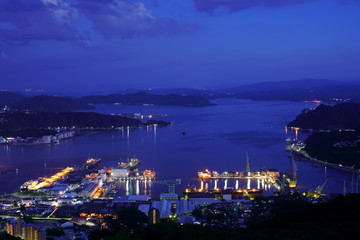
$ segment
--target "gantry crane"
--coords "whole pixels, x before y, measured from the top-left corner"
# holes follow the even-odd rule
[[[168,187],[168,192],[171,193],[175,193],[175,187],[176,185],[180,185],[181,183],[181,179],[167,179],[169,180],[164,180],[154,181],[155,183],[159,183],[165,185],[169,186]]]

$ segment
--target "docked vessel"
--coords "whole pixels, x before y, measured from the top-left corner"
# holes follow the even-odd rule
[[[59,180],[64,178],[66,176],[71,172],[75,170],[74,168],[70,167],[66,167],[59,172],[55,174],[50,177],[42,177],[37,180],[30,180],[24,183],[20,188],[23,190],[39,190],[39,189],[51,186],[53,183]]]
[[[117,165],[121,168],[128,169],[131,171],[135,169],[139,166],[140,162],[140,160],[136,158],[131,158],[131,159],[125,162],[121,162]]]
[[[149,171],[148,169],[144,171],[143,174],[144,177],[152,179],[155,178],[156,173],[154,171],[150,170]]]
[[[44,180],[43,178],[38,178],[40,179],[34,180],[32,179],[27,181],[23,184],[20,186],[20,190],[29,190],[29,187],[34,186],[40,183],[41,182],[45,181]]]
[[[86,168],[97,168],[99,166],[101,159],[99,158],[88,158],[83,166]]]

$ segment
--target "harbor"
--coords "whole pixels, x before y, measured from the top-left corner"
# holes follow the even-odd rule
[[[155,179],[155,171],[147,169],[141,172],[139,169],[140,160],[136,158],[131,158],[125,162],[120,162],[116,167],[100,167],[101,159],[88,158],[85,163],[79,166],[67,167],[58,172],[50,177],[40,177],[36,180],[27,180],[20,188],[22,194],[33,195],[40,193],[44,195],[58,196],[64,198],[72,198],[76,197],[81,198],[106,198],[113,197],[117,192],[121,186],[121,182],[126,183],[125,190],[129,187],[129,181],[135,181],[139,186],[139,182],[143,182],[147,184]]]

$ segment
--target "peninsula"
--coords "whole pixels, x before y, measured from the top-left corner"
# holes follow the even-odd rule
[[[360,125],[360,103],[343,103],[332,106],[325,105],[321,104],[315,109],[305,109],[301,114],[296,117],[296,119],[288,124],[287,127],[298,128],[301,130],[322,130],[345,129],[354,129]]]

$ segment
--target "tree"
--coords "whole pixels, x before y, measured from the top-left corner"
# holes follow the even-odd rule
[[[64,229],[58,228],[48,228],[50,229],[46,229],[46,235],[51,236],[61,236],[65,235],[64,231],[62,230]]]
[[[21,214],[25,216],[26,215],[25,210],[26,212],[25,204],[21,204],[20,207],[20,209],[19,209],[21,213]]]
[[[197,208],[192,211],[192,215],[198,220],[202,218],[202,210],[199,208]]]
[[[113,232],[109,230],[104,229],[102,230],[95,230],[90,233],[88,237],[89,240],[99,240],[112,239],[114,235],[114,232]]]
[[[27,223],[34,223],[34,221],[32,217],[27,215],[23,215],[21,218],[22,219]]]
[[[3,240],[21,240],[21,238],[12,236],[8,234],[0,234],[0,239]]]
[[[120,210],[118,214],[118,219],[121,224],[126,228],[129,230],[133,230],[138,228],[142,226],[146,223],[148,222],[148,217],[142,212],[135,208],[125,208],[121,210]]]

